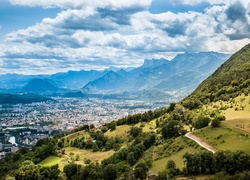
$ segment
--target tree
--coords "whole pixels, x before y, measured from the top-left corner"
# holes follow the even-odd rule
[[[127,156],[127,158],[126,158],[129,165],[131,165],[131,166],[136,162],[134,152],[130,152]]]
[[[115,180],[117,177],[117,170],[115,165],[113,164],[109,164],[104,168],[103,172],[104,180]]]
[[[74,179],[78,176],[80,172],[81,166],[76,164],[68,164],[64,167],[63,171],[66,175],[67,179]]]
[[[179,126],[179,121],[175,120],[171,120],[165,124],[162,129],[162,134],[163,138],[170,138],[179,136],[179,129],[178,124]]]
[[[36,165],[31,161],[28,160],[23,162],[15,173],[15,179],[17,180],[21,180],[25,179],[30,180],[35,180],[50,179],[52,180],[59,179],[60,170],[58,169],[58,165],[56,165],[49,167],[43,167],[40,165]]]
[[[183,157],[184,159],[185,157],[185,162],[187,174],[191,175],[200,174],[201,174],[201,156],[199,154],[195,154],[185,153]]]
[[[134,171],[134,174],[135,178],[141,180],[146,179],[147,175],[147,172],[141,167],[136,167]]]
[[[42,177],[42,179],[47,179],[54,180],[59,179],[60,170],[58,168],[58,164],[55,165],[50,167],[42,167],[40,171],[40,173]]]
[[[200,115],[196,120],[194,123],[194,127],[197,129],[198,129],[208,126],[208,125],[210,122],[211,121],[209,117]]]
[[[169,178],[169,171],[168,170],[164,170],[160,172],[156,178],[156,180],[168,180]]]
[[[107,127],[111,130],[109,131],[114,131],[116,128],[116,123],[117,122],[113,121],[108,124],[107,123]]]
[[[96,145],[98,144],[94,142],[93,144],[92,142],[92,150],[93,152],[97,152],[99,149],[98,145]]]
[[[87,166],[85,166],[81,172],[80,178],[77,179],[81,179],[94,180],[103,179],[103,172],[101,167],[98,163],[94,164],[95,163],[91,163]]]
[[[175,169],[176,167],[176,165],[174,161],[173,160],[169,160],[167,163],[166,168],[169,169]]]
[[[135,138],[136,137],[142,132],[142,128],[136,127],[132,127],[130,130],[130,135],[131,135]]]
[[[177,169],[175,162],[173,160],[169,160],[167,163],[166,168],[169,172],[170,177],[173,177],[179,174],[180,171],[178,167]]]
[[[40,171],[39,167],[35,165],[32,161],[26,160],[28,161],[25,161],[21,164],[19,168],[15,173],[15,179],[18,180],[29,179],[31,180],[40,179],[42,178],[40,174]]]
[[[221,123],[221,121],[217,119],[213,119],[215,120],[212,120],[211,125],[213,128],[220,127]]]

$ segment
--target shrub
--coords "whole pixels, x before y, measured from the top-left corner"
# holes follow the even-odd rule
[[[208,125],[210,122],[211,121],[209,117],[203,116],[199,116],[194,123],[194,126],[197,130],[198,129],[208,126]]]

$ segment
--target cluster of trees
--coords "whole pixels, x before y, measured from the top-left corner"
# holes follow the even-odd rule
[[[64,167],[63,171],[65,174],[67,179],[70,180],[81,179],[96,180],[100,179],[99,180],[103,179],[106,180],[115,180],[117,177],[117,171],[116,167],[112,164],[107,165],[109,166],[104,167],[102,166],[98,163],[92,163],[84,167],[83,166],[72,163],[73,164],[68,164]]]
[[[214,180],[224,179],[228,180],[237,179],[242,179],[242,180],[250,178],[250,156],[246,152],[242,151],[238,151],[234,152],[230,151],[219,151],[214,154],[208,151],[203,151],[200,153],[194,153],[196,154],[187,153],[183,155],[185,166],[182,171],[176,167],[175,163],[172,159],[168,161],[165,170],[161,171],[156,179],[157,180],[163,180],[174,179],[175,176],[180,175],[191,176],[198,175],[211,174],[215,174],[215,176],[211,178]]]
[[[23,147],[19,149],[16,153],[13,153],[7,154],[5,158],[0,160],[0,165],[1,163],[0,170],[0,177],[4,177],[5,174],[12,170],[17,169],[21,164],[27,160],[29,160],[36,164],[40,162],[47,157],[51,155],[56,155],[56,153],[57,145],[56,147],[57,142],[54,138],[52,139],[45,138],[38,141],[36,145],[33,148],[31,152],[28,148]]]
[[[150,110],[146,112],[133,115],[128,115],[127,117],[119,119],[120,120],[116,121],[116,125],[118,126],[123,125],[125,124],[130,125],[136,124],[140,122],[148,122],[163,115],[168,112],[169,112],[169,108],[160,108],[162,109],[158,109],[154,111],[152,111]]]
[[[250,169],[250,157],[246,152],[242,151],[238,151],[234,152],[230,151],[219,151],[214,154],[210,152],[206,151],[203,152],[198,154],[194,154],[186,153],[183,157],[185,160],[185,164],[186,166],[184,170],[184,173],[188,175],[209,174],[214,174],[220,172],[225,172],[231,175],[233,175],[237,172],[242,172]]]
[[[92,129],[89,133],[91,138],[85,140],[84,136],[80,138],[77,138],[72,141],[70,145],[73,147],[75,147],[81,149],[91,149],[95,152],[100,150],[103,151],[103,150],[105,151],[113,149],[118,149],[123,141],[121,138],[117,137],[113,138],[114,137],[109,137],[103,135],[105,134],[101,131],[99,131]]]
[[[156,178],[156,180],[164,180],[175,179],[173,178],[177,175],[180,175],[181,172],[179,168],[177,168],[175,162],[173,160],[169,160],[167,163],[165,170],[161,171]]]
[[[50,180],[55,179],[53,180],[59,179],[60,170],[58,169],[58,165],[56,165],[49,167],[43,167],[40,165],[35,165],[32,161],[28,160],[27,160],[22,163],[21,164],[17,171],[15,171],[14,176],[16,180],[30,179],[30,180],[34,179],[39,180]]]
[[[132,127],[129,134],[132,140],[131,144],[126,147],[121,148],[113,155],[107,159],[103,160],[101,164],[97,163],[91,163],[84,167],[80,166],[76,164],[69,164],[64,167],[64,171],[68,179],[87,179],[91,180],[102,179],[112,180],[116,179],[122,175],[126,178],[134,176],[137,179],[143,179],[147,177],[147,173],[149,169],[152,165],[152,159],[148,159],[136,165],[134,169],[132,168],[136,163],[143,155],[145,151],[151,147],[155,143],[156,139],[156,134],[153,132],[148,132],[146,133],[142,132],[141,128],[137,127]]]

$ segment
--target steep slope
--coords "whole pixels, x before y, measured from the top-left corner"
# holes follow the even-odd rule
[[[22,88],[22,91],[25,92],[38,92],[51,91],[55,91],[59,89],[57,85],[51,80],[47,79],[42,79],[37,78],[33,79],[26,85]]]
[[[184,101],[191,101],[199,99],[202,103],[213,102],[220,100],[228,100],[239,95],[243,93],[249,94],[250,90],[250,44],[248,44],[238,52],[231,56],[231,58],[219,67],[211,76],[201,83],[195,91],[189,96]]]
[[[104,74],[100,71],[91,70],[89,71],[82,70],[80,71],[69,71],[65,73],[58,73],[50,76],[49,78],[51,79],[58,84],[60,84],[60,86],[64,86],[65,88],[72,89],[80,89],[90,81],[92,81],[102,76]]]
[[[82,88],[84,92],[93,93],[100,93],[104,91],[109,91],[114,90],[112,91],[116,90],[122,86],[126,80],[126,78],[113,71],[109,71],[103,76],[93,81],[91,81],[86,85]]]
[[[178,54],[174,59],[170,61],[164,60],[155,60],[150,63],[146,60],[143,66],[134,70],[128,73],[137,73],[137,75],[126,84],[123,88],[127,91],[135,89],[139,90],[143,90],[151,88],[159,89],[167,91],[176,91],[180,98],[186,96],[192,92],[200,83],[210,75],[223,63],[231,56],[229,55],[212,52],[207,52],[205,53],[190,53]]]

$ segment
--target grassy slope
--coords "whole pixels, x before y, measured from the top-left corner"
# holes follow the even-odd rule
[[[154,159],[152,168],[149,171],[149,173],[157,173],[165,169],[167,164],[168,160],[172,160],[175,161],[177,168],[178,166],[181,170],[184,166],[184,159],[182,158],[185,153],[188,152],[192,152],[194,153],[202,151],[203,149],[185,137],[179,137],[175,139],[173,143],[169,145],[168,143],[165,144],[161,146],[157,146],[153,148],[154,153],[152,153],[152,148],[151,151],[146,152],[145,156],[148,156],[149,152],[154,158],[152,159]]]
[[[250,132],[250,96],[241,95],[227,102],[220,101],[207,105],[205,109],[220,109],[225,116],[227,121],[223,121],[221,128],[214,128],[208,127],[195,131],[195,135],[200,137],[210,144],[214,146],[220,150],[230,150],[234,151],[239,150],[244,150],[250,154],[250,140],[249,136]],[[156,173],[164,169],[165,169],[168,160],[173,159],[176,163],[177,167],[181,168],[184,167],[183,156],[186,152],[190,152],[194,153],[198,152],[202,150],[202,148],[197,148],[197,146],[188,146],[186,142],[182,139],[186,137],[178,137],[172,145],[181,145],[185,147],[185,148],[177,152],[172,154],[168,157],[169,156],[163,157],[158,159],[153,162],[153,166],[149,172],[152,173]],[[156,146],[156,152],[158,149]]]
[[[244,150],[250,154],[250,140],[249,136],[250,132],[250,96],[241,95],[235,98],[230,101],[225,102],[221,101],[213,103],[205,108],[217,109],[221,109],[222,112],[225,116],[227,120],[223,121],[220,128],[215,128],[207,127],[200,130],[197,130],[194,134],[200,137],[210,144],[214,146],[220,150],[230,150],[234,151],[239,150]]]
[[[52,166],[57,164],[59,165],[59,169],[62,171],[63,171],[63,167],[68,163],[68,159],[69,158],[65,157],[49,156],[49,157],[45,159],[41,162],[39,163],[43,166]]]

